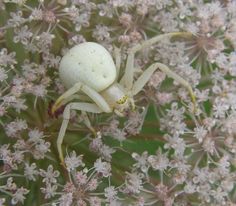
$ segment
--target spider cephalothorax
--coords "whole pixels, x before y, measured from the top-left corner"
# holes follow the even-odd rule
[[[125,71],[123,76],[119,82],[117,80],[119,75],[120,65],[120,54],[118,49],[115,50],[116,58],[116,65],[114,62],[109,52],[102,46],[93,42],[86,42],[75,46],[68,51],[62,58],[59,69],[59,74],[62,81],[68,90],[61,96],[56,101],[52,108],[52,114],[54,114],[61,105],[68,103],[63,113],[63,122],[58,136],[57,145],[61,161],[64,162],[62,150],[61,146],[70,117],[70,110],[79,110],[83,112],[100,113],[104,112],[107,113],[115,112],[118,116],[124,116],[125,111],[129,108],[134,109],[134,102],[133,97],[141,91],[152,75],[158,68],[187,88],[190,93],[193,103],[195,100],[194,95],[191,87],[188,82],[169,69],[166,65],[156,62],[154,63],[145,70],[135,82],[134,79],[134,56],[136,52],[157,42],[164,38],[179,35],[190,36],[190,33],[176,32],[157,36],[133,47],[130,51],[128,55]],[[88,119],[84,122],[94,133],[94,130]]]

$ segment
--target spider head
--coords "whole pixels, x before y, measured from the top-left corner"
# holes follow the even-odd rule
[[[131,109],[133,111],[135,110],[135,106],[133,98],[132,98],[125,94],[125,95],[121,97],[121,98],[116,101],[116,106],[114,110],[117,115],[120,116],[126,116],[124,115],[128,112],[127,111]]]
[[[129,95],[127,93],[123,87],[118,83],[115,83],[102,92],[101,94],[111,107],[117,115],[121,116],[125,116],[127,110],[130,110],[130,107],[133,111],[135,108],[133,98]]]

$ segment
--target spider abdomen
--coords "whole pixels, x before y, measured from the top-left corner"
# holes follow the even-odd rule
[[[105,89],[109,86],[115,81],[116,75],[116,68],[112,58],[110,54],[104,47],[99,44],[92,42],[86,42],[81,44],[77,45],[70,49],[62,59],[60,63],[59,70],[59,74],[65,86],[68,88],[72,87],[76,82],[81,82],[89,86],[95,90],[99,92]]]

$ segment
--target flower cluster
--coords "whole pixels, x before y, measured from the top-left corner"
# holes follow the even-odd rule
[[[236,206],[236,200],[236,79],[236,0],[228,0],[97,0],[93,1],[85,0],[0,0],[0,206],[8,205],[83,206],[144,206],[148,205],[159,206],[185,206],[190,205],[223,206]],[[63,144],[64,164],[60,163],[56,142],[62,120],[63,107],[58,109],[55,115],[50,114],[52,103],[66,90],[58,75],[58,68],[62,56],[73,46],[86,41],[97,42],[105,47],[116,60],[117,47],[122,53],[116,64],[122,65],[119,73],[123,75],[127,57],[132,47],[150,38],[170,32],[184,32],[173,38],[166,38],[138,52],[135,56],[134,78],[137,79],[148,66],[155,62],[163,63],[189,83],[196,98],[196,103],[192,102],[188,91],[159,70],[154,73],[142,91],[134,97],[135,110],[125,111],[124,117],[119,117],[114,113],[88,114],[78,111],[72,111]],[[90,101],[82,93],[80,98]],[[185,35],[187,31],[193,35]]]

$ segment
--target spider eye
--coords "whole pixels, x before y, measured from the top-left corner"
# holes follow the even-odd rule
[[[127,101],[128,97],[129,96],[125,95],[117,101],[115,102],[118,104],[123,104]]]

